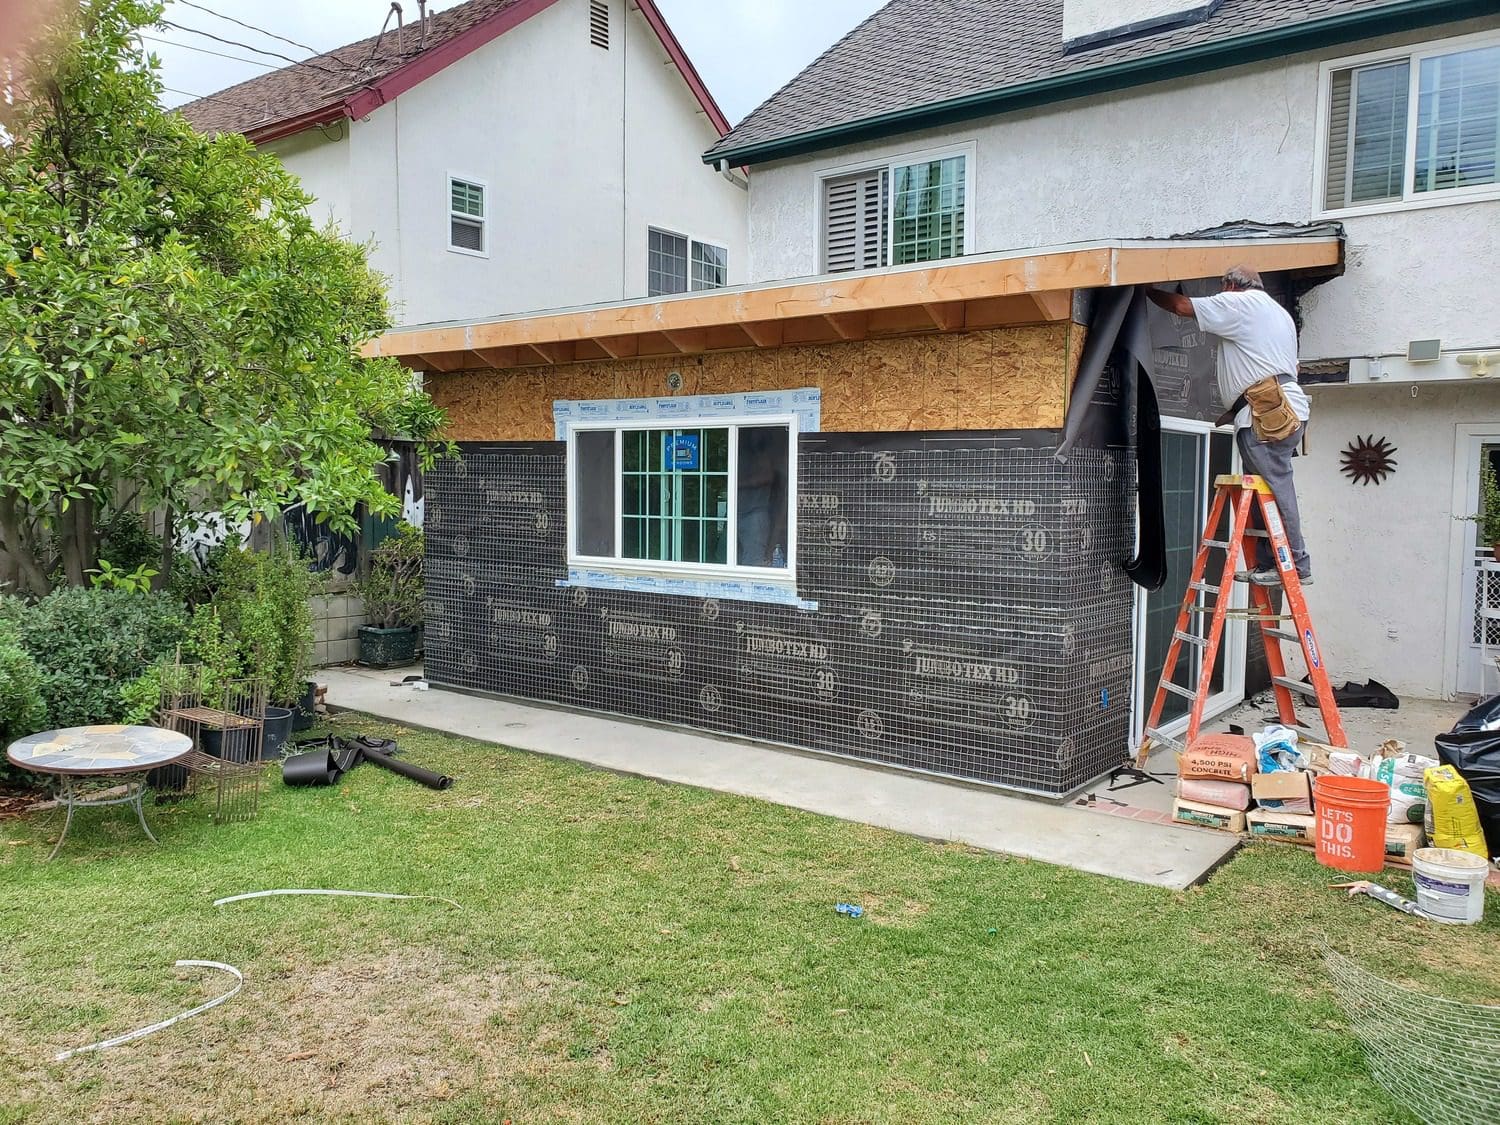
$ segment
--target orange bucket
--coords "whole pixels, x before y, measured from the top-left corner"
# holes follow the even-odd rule
[[[1350,872],[1375,872],[1383,869],[1385,830],[1390,798],[1390,788],[1385,782],[1361,778],[1326,775],[1315,778],[1313,790],[1316,813],[1316,855],[1319,862],[1327,866]]]

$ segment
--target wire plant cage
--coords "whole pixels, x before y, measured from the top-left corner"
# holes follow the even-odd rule
[[[261,679],[241,679],[218,682],[200,665],[173,664],[164,671],[157,725],[188,735],[195,749],[178,765],[158,771],[157,790],[166,795],[198,795],[210,797],[215,825],[256,818],[264,765],[262,754],[268,685]]]

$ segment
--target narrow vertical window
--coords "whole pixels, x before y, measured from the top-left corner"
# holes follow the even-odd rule
[[[450,249],[468,253],[482,254],[487,253],[485,185],[450,177]]]

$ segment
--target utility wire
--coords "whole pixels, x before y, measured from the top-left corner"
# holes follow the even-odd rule
[[[191,44],[174,41],[141,33],[140,38],[149,40],[169,46],[188,50],[265,68],[269,70],[283,69],[274,64],[195,46]]]
[[[195,3],[191,0],[173,0],[173,2],[207,13],[220,19],[259,33],[269,38],[277,40],[310,52],[314,55],[319,55],[323,52],[306,44],[288,38],[258,26],[227,15],[201,4]]]
[[[197,29],[191,28],[163,19],[160,25],[190,34],[198,35],[220,43],[241,48],[262,55],[283,60],[288,63],[303,66],[320,71],[346,81],[349,77],[346,72],[333,70],[312,60],[300,60],[281,53],[261,48],[236,40],[228,39]]]

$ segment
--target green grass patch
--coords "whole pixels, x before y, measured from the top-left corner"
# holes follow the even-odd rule
[[[1324,943],[1354,954],[1378,973],[1463,1000],[1500,1003],[1499,926],[1438,927],[1326,889],[1333,876],[1300,849],[1251,847],[1199,889],[1179,894],[858,826],[748,799],[624,777],[465,740],[345,717],[338,728],[396,734],[404,755],[459,778],[454,790],[433,793],[367,764],[329,790],[289,790],[270,772],[258,821],[215,828],[193,802],[148,811],[162,846],[146,842],[125,809],[85,813],[56,862],[42,863],[56,827],[37,818],[0,822],[0,1071],[0,1121],[153,1120],[717,1121],[924,1122],[930,1121],[1395,1122],[1410,1120],[1371,1082],[1320,965]],[[244,970],[245,991],[222,1007],[139,1043],[58,1064],[52,1053],[163,1018],[217,993],[226,978],[171,968],[178,957],[224,960]],[[274,887],[329,887],[450,896],[463,904],[284,898],[212,907],[214,897]],[[858,922],[834,913],[840,900],[867,907]]]

